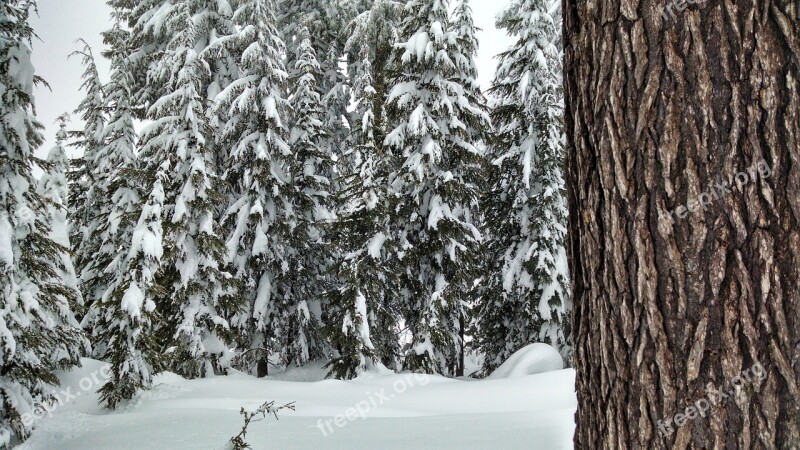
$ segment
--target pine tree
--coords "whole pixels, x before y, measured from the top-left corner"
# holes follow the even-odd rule
[[[571,354],[569,323],[570,302],[564,245],[566,216],[563,174],[563,93],[559,77],[560,67],[558,51],[552,40],[556,32],[543,0],[517,0],[499,17],[498,26],[517,38],[517,42],[500,57],[498,70],[490,92],[495,101],[492,118],[497,131],[492,146],[493,167],[491,188],[487,197],[487,222],[495,224],[488,247],[494,264],[487,278],[477,319],[476,345],[486,356],[483,370],[487,375],[518,349],[532,342],[546,342],[558,347],[568,362]]]
[[[62,220],[66,218],[62,210],[65,206],[68,195],[68,189],[66,177],[70,162],[65,149],[65,143],[68,138],[67,125],[69,118],[69,114],[63,114],[57,118],[56,122],[59,128],[56,134],[56,145],[49,151],[46,161],[46,165],[43,175],[39,178],[38,187],[39,193],[46,199],[50,201],[50,215]]]
[[[88,307],[82,321],[83,329],[92,330],[93,313],[98,312],[90,306],[106,295],[111,280],[116,276],[115,271],[125,269],[120,266],[122,256],[118,250],[120,243],[110,238],[116,231],[116,217],[112,217],[112,213],[121,206],[115,202],[122,201],[129,204],[121,209],[126,209],[138,200],[134,190],[124,193],[122,199],[114,198],[122,181],[117,179],[120,175],[119,169],[133,170],[135,162],[135,130],[133,126],[134,109],[132,88],[133,84],[128,57],[131,51],[129,31],[123,28],[121,21],[127,11],[118,9],[111,14],[117,20],[113,28],[103,33],[104,42],[109,49],[102,54],[112,62],[112,77],[109,83],[103,86],[103,108],[107,122],[102,128],[96,140],[98,145],[91,163],[86,166],[91,167],[93,182],[90,190],[94,199],[92,213],[94,218],[89,226],[80,251],[84,254],[82,285]],[[97,354],[103,354],[102,350],[96,346]],[[125,175],[129,177],[134,174],[130,172]],[[102,346],[103,342],[94,342]]]
[[[322,119],[322,105],[317,83],[320,68],[306,28],[299,31],[301,42],[297,49],[294,71],[293,90],[289,99],[292,116],[289,144],[293,154],[292,167],[292,203],[295,217],[290,226],[290,255],[288,276],[282,287],[282,300],[289,311],[289,318],[285,360],[299,365],[321,356],[318,318],[314,313],[310,303],[318,303],[319,289],[326,267],[327,249],[323,241],[322,230],[318,225],[333,218],[330,203],[330,181],[328,177],[333,166],[332,153],[326,145],[327,136]]]
[[[320,145],[330,154],[333,161],[337,163],[345,151],[345,145],[349,132],[349,126],[346,122],[350,96],[348,81],[342,67],[346,37],[350,34],[347,25],[363,6],[363,2],[344,2],[324,0],[280,0],[280,18],[282,36],[287,48],[287,57],[286,66],[291,70],[296,66],[297,50],[305,38],[299,32],[304,29],[313,47],[319,66],[317,81],[323,107],[321,118],[326,134]],[[338,164],[333,164],[324,175],[334,181],[338,178],[341,169]]]
[[[97,274],[93,266],[94,256],[98,251],[96,243],[90,238],[104,218],[100,212],[104,197],[97,192],[98,175],[97,166],[99,162],[97,157],[99,150],[103,145],[102,136],[106,120],[103,87],[96,64],[92,48],[85,41],[81,40],[83,48],[71,54],[80,58],[84,68],[82,89],[86,95],[74,113],[79,114],[84,124],[83,129],[70,133],[75,140],[71,145],[81,152],[81,156],[72,159],[69,174],[70,185],[69,206],[69,232],[76,269],[79,274],[82,294],[88,306],[97,294],[92,291],[93,279]]]
[[[391,130],[385,143],[394,148],[402,159],[390,181],[396,195],[393,212],[400,239],[398,255],[405,286],[405,320],[413,336],[404,366],[413,371],[451,373],[458,371],[458,356],[462,344],[459,334],[459,323],[464,316],[464,300],[468,298],[475,282],[475,259],[482,237],[476,225],[478,188],[484,156],[474,139],[477,130],[489,128],[488,115],[480,104],[471,103],[465,82],[469,77],[457,60],[471,50],[462,47],[449,21],[447,0],[413,0],[406,5],[398,46],[394,56],[398,70],[392,81],[389,97]]]
[[[337,207],[337,221],[329,227],[330,240],[336,260],[334,283],[327,294],[325,334],[335,351],[333,360],[328,364],[329,376],[340,378],[351,378],[380,364],[399,370],[400,340],[398,298],[400,284],[390,257],[394,252],[390,219],[388,175],[392,168],[391,150],[382,144],[386,134],[384,113],[386,106],[390,51],[397,40],[396,30],[403,7],[399,1],[379,0],[355,17],[348,27],[353,31],[345,46],[354,106],[349,116],[352,129],[346,144],[348,148],[341,166],[346,172],[338,184]]]
[[[225,269],[225,245],[217,218],[217,207],[224,201],[214,159],[214,142],[206,113],[206,105],[209,84],[214,78],[209,66],[198,52],[210,43],[209,33],[213,33],[204,19],[221,4],[197,0],[184,0],[167,6],[162,16],[150,18],[171,31],[171,38],[148,78],[160,86],[167,86],[164,93],[150,106],[147,117],[154,122],[143,133],[141,141],[141,156],[146,171],[162,184],[164,195],[162,217],[164,255],[161,259],[160,283],[170,292],[155,303],[165,323],[159,333],[163,342],[176,341],[167,349],[172,370],[186,377],[204,376],[212,372],[224,371],[230,359],[229,346],[232,338],[229,320],[242,309],[242,299],[235,296],[235,281]]]
[[[241,32],[226,41],[221,50],[239,61],[240,77],[219,94],[216,106],[216,116],[221,124],[221,143],[231,150],[224,160],[227,168],[225,175],[230,191],[229,205],[224,216],[228,258],[235,277],[243,281],[239,295],[248,300],[250,309],[236,318],[235,325],[245,331],[243,368],[252,369],[253,362],[258,364],[260,376],[266,375],[270,353],[283,351],[278,339],[286,334],[286,311],[282,310],[278,285],[289,269],[288,254],[289,225],[295,215],[290,199],[292,186],[290,175],[291,150],[287,142],[288,103],[284,96],[287,75],[283,62],[284,45],[275,27],[274,0],[241,0],[234,14],[234,20]]]
[[[298,48],[306,37],[301,33],[307,33],[316,54],[319,58],[320,69],[322,76],[319,82],[320,91],[326,94],[343,80],[335,74],[338,70],[338,60],[342,55],[345,42],[346,27],[355,11],[343,2],[320,0],[278,0],[279,9],[281,13],[278,18],[283,39],[287,48],[287,67],[294,67],[298,53]]]
[[[52,390],[58,383],[54,370],[68,368],[78,364],[83,345],[83,338],[69,305],[78,294],[67,286],[58,272],[63,271],[62,256],[69,250],[50,239],[48,208],[53,203],[36,192],[32,172],[35,162],[34,151],[43,141],[41,126],[35,118],[32,92],[34,84],[43,80],[36,76],[30,59],[33,32],[28,23],[29,14],[36,7],[33,1],[12,0],[0,3],[0,322],[2,329],[0,336],[0,394],[2,405],[0,409],[0,446],[9,447],[27,438],[31,430],[31,420],[25,420],[37,404],[50,400]]]
[[[148,204],[142,205],[142,187],[147,186],[145,172],[137,168],[134,95],[134,80],[127,57],[131,52],[131,34],[120,23],[126,13],[125,9],[114,9],[114,16],[119,21],[102,36],[109,49],[104,55],[111,60],[111,78],[105,89],[109,120],[102,133],[103,145],[97,153],[98,194],[105,200],[100,216],[104,218],[90,237],[98,249],[93,259],[96,272],[91,290],[96,295],[81,325],[92,334],[95,356],[111,363],[110,379],[100,390],[102,402],[114,409],[119,402],[132,398],[138,390],[150,388],[153,375],[161,369],[162,359],[154,334],[157,322],[156,299],[164,292],[156,280],[162,249],[160,220],[163,193],[159,182]]]
[[[456,73],[453,79],[463,86],[463,94],[469,101],[469,105],[475,105],[482,110],[487,110],[486,100],[482,92],[478,79],[478,72],[476,61],[479,45],[476,34],[479,31],[474,22],[472,9],[468,0],[460,0],[453,13],[452,27],[456,42],[453,62],[456,68]],[[473,126],[467,128],[471,142],[483,144],[486,133],[484,129]]]
[[[93,173],[97,180],[95,190],[102,207],[97,213],[97,225],[88,237],[95,249],[88,270],[94,275],[84,280],[84,287],[92,297],[81,325],[90,335],[93,344],[93,356],[110,363],[110,378],[100,389],[101,401],[112,410],[122,401],[131,399],[139,390],[149,388],[154,374],[163,368],[161,350],[154,336],[159,321],[155,310],[156,300],[165,293],[156,280],[163,252],[161,220],[164,196],[161,181],[156,182],[153,175],[137,168],[134,118],[142,118],[142,109],[137,102],[140,92],[135,79],[136,42],[136,33],[128,31],[124,26],[138,23],[133,17],[133,9],[138,3],[131,0],[111,0],[107,3],[112,7],[112,17],[116,22],[112,29],[102,34],[108,49],[103,55],[111,61],[111,80],[104,88],[103,108],[109,115],[108,123],[99,134],[99,146],[95,160],[97,167]],[[147,197],[146,187],[153,187],[152,193]],[[153,2],[138,2],[140,8]]]
[[[130,33],[117,22],[112,29],[104,33],[104,42],[110,49],[105,54],[112,62],[111,81],[103,87],[106,94],[104,107],[110,117],[100,136],[103,144],[97,152],[94,174],[96,182],[93,188],[98,197],[96,215],[99,219],[87,240],[92,242],[95,252],[85,271],[94,274],[84,280],[84,288],[92,297],[87,302],[90,306],[82,321],[83,328],[91,332],[95,316],[101,309],[100,303],[93,305],[105,296],[110,282],[121,271],[126,269],[120,265],[126,253],[119,251],[121,243],[115,239],[118,225],[121,202],[125,205],[121,209],[125,211],[139,200],[131,175],[135,166],[135,131],[133,127],[133,116],[130,73],[125,60]],[[102,355],[104,342],[96,342],[95,355]],[[124,185],[131,189],[125,192],[118,191]]]
[[[388,208],[386,192],[387,158],[379,153],[375,137],[374,105],[376,92],[372,85],[372,66],[368,55],[364,55],[359,65],[353,91],[356,99],[356,115],[361,118],[350,137],[353,145],[351,159],[356,170],[342,182],[343,188],[338,198],[340,219],[332,226],[332,235],[336,237],[336,253],[342,255],[336,267],[337,285],[328,293],[327,318],[325,333],[337,353],[328,365],[329,375],[342,379],[349,379],[372,368],[378,362],[393,366],[399,340],[396,333],[397,311],[391,307],[392,292],[396,291],[397,285],[386,257],[389,252]],[[377,346],[373,342],[372,335],[377,337]]]
[[[385,117],[389,73],[394,69],[390,65],[393,46],[398,42],[397,30],[404,7],[402,2],[391,0],[377,0],[366,10],[356,16],[348,27],[352,32],[344,47],[347,58],[351,93],[356,104],[361,105],[347,115],[353,131],[346,142],[347,149],[340,165],[346,177],[358,171],[357,164],[352,158],[360,154],[356,149],[362,144],[365,134],[357,131],[363,128],[364,115],[368,113],[373,124],[370,128],[374,136],[370,137],[377,143],[375,150],[380,153],[386,132]],[[369,64],[368,68],[360,67],[364,64]]]
[[[90,310],[92,336],[96,343],[95,354],[110,363],[110,378],[100,389],[101,399],[112,410],[122,401],[131,399],[140,389],[148,389],[151,385],[153,376],[164,368],[164,359],[155,333],[157,324],[161,321],[156,303],[169,292],[159,284],[159,271],[164,254],[163,225],[165,196],[163,188],[165,173],[159,173],[159,178],[152,182],[152,189],[143,205],[139,204],[138,186],[142,179],[147,180],[146,174],[131,167],[121,166],[113,173],[122,177],[118,179],[114,207],[109,218],[114,225],[106,234],[107,248],[114,244],[119,244],[119,256],[110,263],[107,269],[113,275],[106,290]],[[120,135],[120,145],[125,141]]]
[[[67,215],[68,189],[67,174],[70,166],[70,162],[65,149],[66,142],[68,138],[67,125],[69,114],[63,114],[56,119],[59,129],[56,135],[56,144],[48,154],[44,172],[38,181],[37,190],[47,203],[50,233],[50,239],[67,249],[71,248],[67,229]],[[76,294],[71,300],[70,305],[73,313],[83,309],[83,299],[80,293],[78,280],[70,251],[63,251],[54,268],[58,275],[64,282],[65,286]]]

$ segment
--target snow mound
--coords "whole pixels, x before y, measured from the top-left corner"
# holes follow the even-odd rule
[[[547,372],[562,370],[564,365],[563,360],[559,352],[553,347],[547,344],[541,343],[534,343],[526,346],[516,352],[505,362],[492,373],[488,378],[494,379],[513,378]]]

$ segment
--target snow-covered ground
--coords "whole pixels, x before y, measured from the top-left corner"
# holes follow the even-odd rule
[[[27,450],[161,449],[214,450],[222,448],[241,428],[240,407],[253,411],[266,400],[275,400],[277,404],[295,402],[296,411],[281,411],[277,422],[273,417],[250,425],[246,440],[256,449],[371,449],[497,449],[552,450],[572,448],[573,418],[576,405],[573,370],[562,370],[526,376],[474,381],[408,374],[366,375],[352,381],[324,380],[324,371],[317,365],[261,379],[238,373],[229,376],[195,380],[185,380],[173,374],[160,374],[154,387],[112,413],[97,406],[97,393],[105,366],[100,362],[86,359],[82,368],[61,375],[63,404],[53,409],[52,416],[40,419],[32,436],[20,449]]]

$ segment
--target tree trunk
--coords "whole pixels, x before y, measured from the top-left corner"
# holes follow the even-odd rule
[[[455,377],[463,377],[465,373],[465,317],[462,311],[459,316],[459,332],[458,330],[459,338],[458,359],[455,372]]]
[[[569,250],[574,287],[574,326],[577,405],[575,445],[580,449],[800,449],[800,66],[800,28],[795,5],[779,0],[680,0],[665,7],[665,0],[563,0],[568,149]]]
[[[268,352],[257,362],[257,378],[263,378],[269,375],[269,354]]]

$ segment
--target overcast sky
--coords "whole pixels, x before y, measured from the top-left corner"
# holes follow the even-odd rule
[[[81,37],[93,46],[101,74],[105,76],[108,70],[108,62],[101,59],[102,43],[100,33],[110,27],[109,10],[104,0],[39,0],[39,17],[33,19],[33,26],[40,39],[34,43],[33,60],[37,73],[50,84],[51,90],[41,87],[36,91],[36,104],[39,121],[46,126],[45,134],[47,141],[37,154],[44,157],[53,145],[56,129],[54,122],[61,113],[73,111],[82,99],[80,89],[82,69],[79,57],[67,58],[70,53],[81,47],[75,41]],[[492,78],[495,66],[494,56],[508,47],[512,41],[502,32],[494,28],[494,18],[509,2],[509,0],[471,0],[477,26],[481,28],[479,61],[480,81],[485,88]],[[74,117],[69,129],[78,129],[82,123]]]

